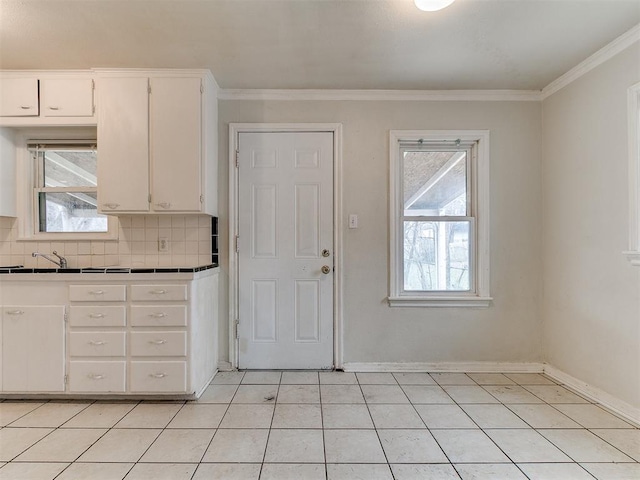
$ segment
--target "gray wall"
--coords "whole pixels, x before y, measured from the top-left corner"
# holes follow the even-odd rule
[[[546,359],[553,366],[640,409],[640,268],[632,267],[621,253],[628,248],[628,199],[627,88],[640,81],[640,44],[636,43],[624,51],[543,101],[543,135],[544,139],[543,170],[544,294],[542,306]]]
[[[454,362],[477,361],[504,362],[533,362],[542,360],[542,331],[539,310],[541,295],[541,121],[541,104],[536,102],[316,101],[252,101],[224,100],[219,102],[220,212],[228,212],[228,125],[235,122],[282,123],[342,123],[344,136],[343,163],[343,215],[359,214],[359,229],[344,230],[344,362]],[[488,129],[491,133],[491,293],[495,300],[490,308],[390,308],[385,301],[388,294],[388,175],[388,139],[390,129]],[[228,213],[220,213],[221,273],[221,360],[228,360],[228,237]]]

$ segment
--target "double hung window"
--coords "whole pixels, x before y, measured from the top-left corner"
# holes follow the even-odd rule
[[[391,131],[391,252],[390,305],[428,305],[439,306],[486,305],[490,299],[488,292],[488,132],[470,132],[466,131],[440,132],[425,131],[421,132]]]

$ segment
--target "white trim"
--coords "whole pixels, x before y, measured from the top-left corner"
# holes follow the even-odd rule
[[[541,94],[541,101],[552,95],[598,66],[612,58],[616,55],[636,42],[640,40],[640,24],[638,24],[593,54],[573,68],[565,73],[542,89]]]
[[[342,205],[342,147],[343,143],[342,124],[336,123],[263,123],[229,123],[229,289],[229,358],[232,368],[238,368],[238,341],[235,337],[235,321],[238,316],[238,258],[235,246],[235,240],[238,230],[238,178],[236,164],[236,151],[238,147],[238,133],[245,132],[331,132],[334,136],[334,268],[334,368],[342,368],[343,358],[343,234],[344,236]]]
[[[410,297],[403,296],[399,297],[388,297],[389,306],[394,307],[488,307],[493,299],[492,297],[466,296],[437,297],[433,296],[426,297]]]
[[[629,88],[627,93],[628,103],[628,136],[629,170],[628,174],[629,182],[629,250],[623,253],[632,265],[636,266],[640,266],[640,82]]]
[[[396,306],[485,307],[490,304],[490,221],[489,217],[490,207],[490,130],[391,130],[389,136],[389,199],[390,203],[389,214],[390,239],[389,244],[389,306]],[[418,295],[402,294],[403,279],[401,266],[403,261],[401,248],[402,228],[399,215],[404,205],[398,195],[401,190],[402,180],[400,173],[400,162],[399,141],[451,141],[478,142],[477,158],[472,167],[476,170],[472,172],[475,184],[471,191],[474,197],[471,202],[475,209],[472,215],[475,219],[474,244],[472,255],[474,281],[475,290],[472,294],[426,293]]]
[[[220,89],[218,93],[218,100],[305,101],[534,101],[541,101],[541,91],[527,90],[378,90],[302,89]]]
[[[548,376],[598,404],[615,414],[632,423],[636,426],[640,428],[640,408],[631,405],[619,399],[599,388],[591,385],[568,374],[548,364],[544,365],[544,373]]]
[[[545,364],[537,362],[428,362],[415,362],[411,363],[403,362],[371,362],[364,363],[352,362],[344,363],[344,370],[350,372],[438,372],[485,373],[543,373]]]
[[[235,370],[231,363],[232,362],[224,361],[219,360],[217,364],[217,372],[233,371]]]

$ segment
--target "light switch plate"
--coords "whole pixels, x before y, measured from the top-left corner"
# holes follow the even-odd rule
[[[350,229],[354,229],[358,228],[358,215],[356,214],[350,214],[349,217],[349,227]]]

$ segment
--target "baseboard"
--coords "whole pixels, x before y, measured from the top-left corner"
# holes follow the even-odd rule
[[[383,363],[377,362],[367,363],[345,362],[343,366],[345,371],[350,372],[440,372],[489,373],[542,373],[544,368],[544,364],[536,362],[523,363],[511,362],[428,362],[424,363],[394,362]]]
[[[568,387],[592,401],[599,404],[604,408],[621,417],[636,426],[640,427],[640,408],[635,407],[619,399],[599,388],[593,386],[566,373],[548,364],[544,364],[544,373],[553,379]]]
[[[227,371],[231,371],[235,370],[232,365],[231,362],[223,361],[218,361],[217,367],[218,371],[222,372]]]

